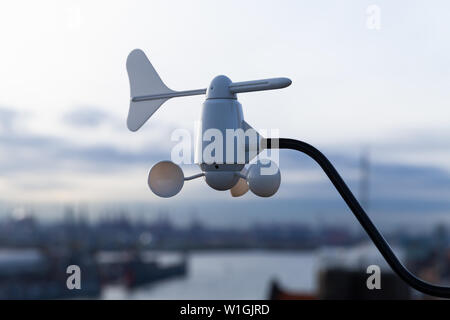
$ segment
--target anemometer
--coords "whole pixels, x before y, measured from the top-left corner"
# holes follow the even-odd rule
[[[129,130],[136,131],[156,112],[163,103],[172,98],[196,95],[207,95],[203,107],[199,137],[215,134],[215,136],[232,137],[232,143],[227,143],[224,139],[211,150],[210,144],[199,138],[196,145],[196,161],[202,172],[186,178],[181,168],[171,161],[162,161],[153,166],[149,173],[148,182],[150,189],[160,197],[172,197],[181,191],[185,181],[203,177],[208,185],[215,190],[230,190],[232,197],[242,196],[249,190],[261,197],[269,197],[275,194],[280,186],[281,178],[280,170],[273,161],[258,160],[254,163],[249,164],[262,150],[269,149],[287,149],[296,150],[306,154],[316,161],[326,174],[382,255],[396,274],[415,289],[429,295],[450,298],[450,287],[433,285],[416,277],[404,267],[354,196],[344,181],[329,160],[316,148],[304,142],[292,139],[275,139],[265,138],[244,121],[242,107],[237,98],[237,94],[248,92],[278,89],[288,87],[292,80],[285,78],[277,78],[240,82],[233,82],[227,77],[222,75],[215,77],[207,88],[182,91],[171,90],[165,85],[142,50],[137,49],[130,53],[126,63],[130,84],[130,105],[127,122]]]

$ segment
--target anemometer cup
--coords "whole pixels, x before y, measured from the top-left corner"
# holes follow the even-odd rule
[[[148,184],[153,193],[154,193],[160,197],[167,198],[171,197],[179,193],[182,188],[184,184],[184,175],[182,170],[179,166],[174,163],[170,161],[163,161],[156,163],[152,168],[149,173],[148,180]]]
[[[238,197],[242,196],[248,192],[249,188],[249,187],[248,183],[246,179],[247,173],[248,172],[246,168],[243,168],[240,173],[241,174],[238,181],[230,190],[232,197]]]
[[[267,163],[262,163],[259,159],[255,164],[251,164],[248,170],[247,179],[250,190],[255,194],[261,197],[270,197],[275,194],[278,190],[281,182],[281,176],[280,171],[278,167],[274,162],[269,160]]]

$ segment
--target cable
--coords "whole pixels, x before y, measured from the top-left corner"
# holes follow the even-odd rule
[[[324,171],[359,222],[380,252],[386,261],[397,275],[413,288],[423,293],[434,296],[445,298],[450,298],[450,287],[440,286],[428,283],[414,276],[398,259],[387,242],[378,230],[352,193],[344,181],[326,156],[313,146],[301,141],[290,139],[281,138],[279,139],[266,139],[267,143],[267,149],[290,149],[302,152],[309,156],[317,162]]]

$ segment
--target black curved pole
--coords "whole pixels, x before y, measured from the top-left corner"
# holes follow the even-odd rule
[[[281,139],[266,139],[268,149],[272,149],[276,148],[297,150],[306,154],[316,161],[324,171],[366,232],[369,236],[384,258],[396,274],[408,284],[415,289],[423,293],[434,296],[445,298],[450,298],[450,287],[440,286],[428,283],[414,276],[398,259],[387,242],[378,230],[352,193],[344,181],[331,163],[318,149],[304,142],[292,139],[279,138]]]

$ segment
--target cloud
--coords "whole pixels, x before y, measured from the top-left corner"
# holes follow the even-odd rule
[[[8,108],[0,107],[0,129],[5,131],[9,131],[12,127],[17,115],[17,111]]]
[[[138,135],[131,135],[124,129],[119,131],[115,125],[119,120],[97,108],[83,108],[66,112],[63,117],[71,127],[62,127],[57,133],[47,134],[15,129],[14,123],[18,115],[11,109],[1,108],[0,113],[9,130],[0,130],[0,165],[2,194],[16,200],[74,201],[151,202],[163,203],[151,193],[146,186],[146,175],[150,166],[159,161],[168,158],[170,146],[170,128],[157,123],[147,127]],[[450,176],[447,171],[432,165],[405,164],[386,161],[380,162],[375,158],[370,165],[370,197],[371,209],[385,211],[435,212],[450,209],[450,204],[446,199],[450,198]],[[282,176],[282,184],[278,194],[259,210],[265,211],[279,209],[288,212],[301,207],[303,211],[315,211],[330,212],[347,209],[338,194],[318,165],[306,155],[284,149],[280,154],[280,165]],[[223,204],[231,201],[228,193],[221,193],[210,189],[201,181],[187,183],[179,198],[169,201],[174,207],[181,203],[194,204],[200,208],[212,201]],[[325,146],[323,150],[358,197],[360,175],[360,159],[344,149],[339,151]],[[186,175],[197,173],[199,169],[195,166],[182,166]],[[163,135],[154,141],[142,140],[131,148],[129,143],[141,139],[154,138],[155,132]],[[241,200],[253,203],[262,201],[250,193]],[[161,139],[169,143],[157,143]],[[107,122],[111,125],[100,125]]]
[[[91,144],[87,146],[76,144],[70,140],[63,137],[48,136],[15,131],[14,130],[4,133],[0,133],[0,169],[3,175],[10,175],[15,173],[34,172],[38,171],[51,173],[60,172],[66,170],[73,171],[75,170],[105,172],[109,170],[114,170],[119,166],[125,169],[134,167],[138,164],[145,165],[167,157],[167,155],[157,149],[145,148],[140,148],[132,150],[112,144],[103,143]]]
[[[64,122],[70,125],[77,127],[95,127],[110,119],[110,115],[104,111],[98,108],[92,107],[81,107],[70,111],[64,114],[63,117]]]

